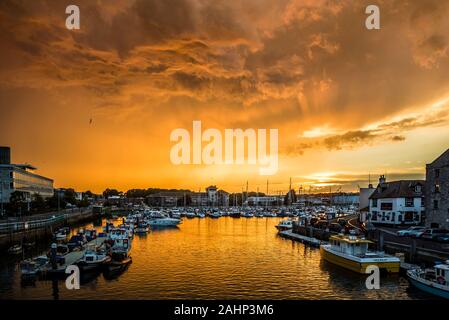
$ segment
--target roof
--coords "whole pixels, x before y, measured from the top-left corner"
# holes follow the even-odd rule
[[[397,198],[404,198],[421,197],[424,195],[425,181],[423,180],[401,180],[399,181],[389,182],[382,184],[380,184],[370,197],[370,199]],[[422,186],[421,192],[416,192],[415,188],[418,184]]]
[[[430,166],[437,166],[448,165],[449,163],[449,149],[448,149],[430,164]]]

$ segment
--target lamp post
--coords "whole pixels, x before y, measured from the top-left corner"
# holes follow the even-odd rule
[[[0,197],[1,211],[0,216],[3,217],[4,213],[3,195],[3,182],[4,181],[0,180]]]

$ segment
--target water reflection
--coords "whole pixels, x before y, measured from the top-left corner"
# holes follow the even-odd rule
[[[67,290],[63,281],[38,281],[32,285],[22,286],[20,282],[20,275],[13,260],[1,265],[0,288],[0,297],[12,299],[421,299],[429,297],[410,288],[405,278],[398,276],[381,277],[381,290],[367,290],[365,286],[365,277],[335,266],[321,259],[319,250],[278,236],[275,227],[280,219],[274,218],[239,218],[224,217],[219,219],[184,219],[183,223],[175,228],[151,230],[147,235],[135,235],[131,252],[132,262],[111,269],[89,273],[81,273],[81,290]],[[105,224],[104,219],[101,224],[97,222],[81,226],[85,228],[96,228],[99,232]],[[41,254],[48,249],[48,245],[35,255]],[[115,224],[121,223],[122,219],[116,219]]]

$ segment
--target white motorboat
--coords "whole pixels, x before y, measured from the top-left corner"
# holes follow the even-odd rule
[[[196,217],[196,214],[193,212],[186,212],[185,214],[186,218],[192,218]]]
[[[249,212],[242,212],[241,215],[241,217],[251,218],[254,217],[254,214]]]
[[[54,236],[57,241],[62,241],[67,239],[70,233],[70,229],[67,227],[63,228],[62,228],[57,231]]]
[[[280,231],[291,230],[293,227],[293,221],[290,219],[286,219],[288,220],[283,220],[275,227]]]
[[[437,296],[444,298],[449,299],[449,259],[444,263],[435,265],[433,268],[427,269],[424,270],[420,268],[409,270],[407,271],[407,275],[410,283],[414,286],[421,290],[431,294]]]
[[[39,256],[33,259],[29,259],[25,260],[20,263],[21,277],[24,278],[30,278],[35,277],[39,273],[41,268],[49,262],[49,258],[46,256]]]
[[[107,263],[111,261],[111,257],[107,254],[105,250],[86,250],[83,256],[77,265],[84,270],[91,270],[96,269]]]
[[[174,227],[180,224],[182,220],[180,219],[169,218],[165,217],[167,218],[163,218],[153,219],[149,220],[148,223],[149,224],[151,228],[164,227]]]
[[[209,217],[214,218],[220,218],[221,216],[222,215],[218,212],[211,212],[210,214],[209,212]]]
[[[135,233],[138,234],[147,234],[149,230],[149,227],[146,223],[142,223],[138,225],[134,230]]]

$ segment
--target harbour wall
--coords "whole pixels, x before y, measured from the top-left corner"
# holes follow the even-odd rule
[[[66,211],[42,218],[43,219],[33,219],[3,223],[0,223],[0,252],[6,250],[14,244],[32,242],[38,242],[39,240],[51,238],[54,232],[60,227],[73,225],[94,220],[96,218],[100,217],[100,213],[95,213],[90,209],[77,209],[79,210],[68,212]]]

